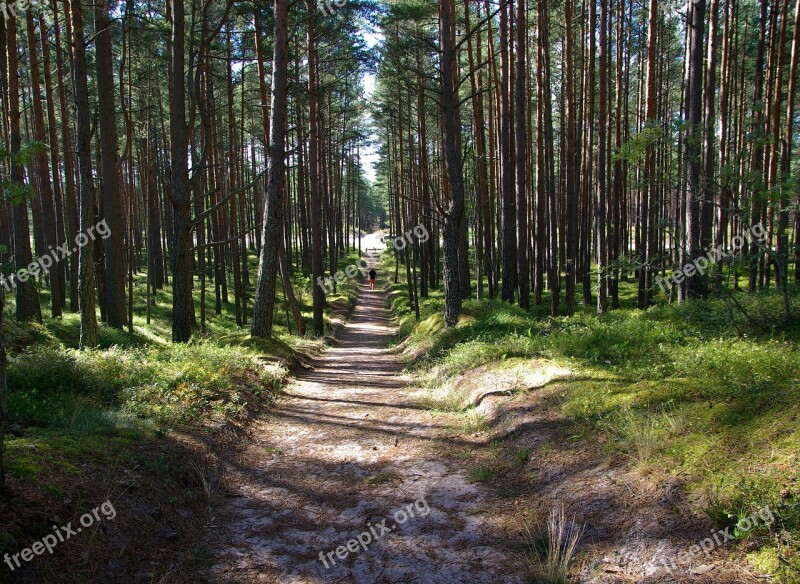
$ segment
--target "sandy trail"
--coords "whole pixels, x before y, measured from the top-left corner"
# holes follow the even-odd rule
[[[507,549],[507,537],[483,510],[492,494],[468,480],[463,463],[443,457],[444,446],[459,441],[447,428],[447,418],[432,415],[417,403],[402,376],[400,363],[387,346],[396,327],[384,305],[386,293],[362,287],[357,308],[337,343],[314,363],[314,370],[299,375],[267,418],[255,428],[256,440],[228,471],[226,483],[233,494],[216,516],[214,566],[207,572],[208,582],[353,583],[521,583],[518,559]],[[353,552],[339,547],[367,532],[372,540]]]

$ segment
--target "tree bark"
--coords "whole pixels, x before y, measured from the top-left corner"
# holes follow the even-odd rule
[[[565,0],[565,59],[564,82],[566,117],[566,162],[565,166],[566,230],[566,256],[565,260],[566,274],[566,315],[572,315],[574,311],[578,242],[578,173],[575,98],[574,94],[573,71],[573,0]]]
[[[451,3],[447,0],[439,0],[440,45],[442,70],[441,87],[441,101],[443,116],[444,144],[447,175],[450,184],[451,200],[444,217],[444,264],[443,275],[445,290],[444,319],[447,327],[455,327],[459,320],[462,299],[460,294],[458,257],[459,235],[459,226],[464,213],[465,195],[462,158],[457,138],[457,127],[455,81],[453,74],[456,54],[451,17]]]
[[[500,81],[500,149],[501,171],[502,229],[502,280],[501,299],[505,302],[514,302],[514,292],[516,279],[516,219],[513,165],[511,146],[511,117],[509,37],[511,0],[507,0],[500,7],[499,35],[501,68]]]
[[[70,0],[73,40],[73,83],[75,95],[77,130],[77,149],[79,165],[80,232],[86,234],[89,228],[94,225],[96,216],[96,195],[93,182],[91,151],[91,136],[84,28],[81,0]],[[79,254],[79,291],[81,326],[80,341],[80,348],[93,348],[97,346],[98,340],[95,289],[94,256],[94,245],[90,242],[80,247]]]
[[[43,239],[44,247],[41,251],[42,255],[57,245],[56,214],[47,151],[44,147],[35,161],[38,172],[40,199],[41,222],[43,229]],[[31,86],[33,97],[33,118],[34,134],[37,140],[43,144],[47,142],[46,137],[44,115],[41,100],[41,78],[32,10],[25,13]],[[51,307],[53,319],[61,316],[63,301],[61,297],[62,285],[58,266],[53,266],[50,272],[51,296]],[[57,178],[56,173],[58,169],[54,169],[53,180]]]
[[[520,307],[527,310],[530,306],[530,275],[528,253],[529,238],[528,229],[527,152],[527,86],[526,61],[527,51],[526,42],[527,26],[524,0],[517,0],[516,15],[516,64],[515,87],[515,128],[516,172],[517,254],[517,289]]]
[[[309,190],[311,201],[311,244],[313,304],[313,323],[314,333],[318,336],[324,335],[324,325],[323,312],[325,304],[325,292],[322,285],[323,272],[322,227],[321,196],[319,174],[319,118],[317,108],[318,104],[316,43],[314,22],[315,16],[315,4],[313,0],[307,0],[307,6],[309,17],[307,28],[309,113]]]
[[[640,190],[639,216],[640,222],[639,238],[637,242],[637,252],[640,258],[638,285],[638,307],[645,310],[650,304],[651,298],[653,250],[651,233],[655,228],[652,221],[651,201],[655,200],[659,186],[656,174],[656,144],[648,143],[646,147],[642,186]],[[656,128],[658,112],[656,98],[657,59],[656,50],[657,28],[659,19],[656,0],[650,0],[647,49],[647,74],[645,104],[645,127]]]
[[[120,187],[117,128],[115,116],[114,87],[112,56],[111,24],[107,0],[98,0],[94,10],[94,17],[96,34],[96,58],[101,164],[101,173],[103,188],[103,212],[108,226],[109,236],[104,242],[105,278],[105,310],[107,325],[121,330],[127,323],[127,312],[125,288],[125,225],[123,193]]]
[[[688,61],[686,75],[686,105],[685,116],[687,123],[685,145],[687,174],[686,209],[686,235],[685,260],[680,263],[686,266],[702,256],[701,238],[700,207],[704,191],[701,179],[702,166],[701,157],[701,131],[703,96],[702,85],[705,0],[689,3],[688,22]],[[706,293],[706,279],[700,272],[686,278],[686,295],[688,299],[703,298]]]
[[[12,157],[11,176],[12,183],[22,186],[24,182],[24,170],[20,161],[14,161],[13,157],[21,152],[21,139],[18,64],[16,28],[16,19],[12,16],[5,20],[6,31],[8,76],[10,153]],[[15,264],[18,270],[27,268],[32,262],[27,202],[23,196],[20,201],[13,201],[12,214]],[[18,321],[42,320],[38,293],[27,277],[23,276],[24,279],[16,278],[16,317]]]
[[[185,10],[183,0],[172,0],[171,5],[171,53],[172,81],[170,85],[170,110],[169,127],[170,131],[171,171],[170,178],[173,218],[172,275],[173,304],[172,315],[172,338],[174,342],[188,342],[191,336],[194,311],[192,292],[191,209],[191,191],[188,178],[188,143],[186,117],[185,23]]]
[[[272,77],[271,130],[263,224],[262,242],[251,332],[252,336],[270,338],[272,333],[280,243],[283,231],[281,191],[285,173],[285,146],[288,111],[288,0],[275,0],[274,5],[275,14],[273,43],[274,47]],[[284,286],[292,286],[288,277],[284,277]]]

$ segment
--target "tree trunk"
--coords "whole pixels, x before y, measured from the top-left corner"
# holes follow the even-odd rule
[[[640,260],[638,284],[638,308],[645,309],[650,305],[653,267],[652,265],[654,250],[652,246],[653,239],[650,234],[655,228],[652,221],[651,201],[655,200],[659,182],[656,176],[656,144],[648,142],[645,153],[645,163],[643,171],[643,184],[640,190],[640,200],[639,207],[640,229],[637,250]],[[656,95],[657,59],[656,48],[657,28],[659,19],[656,0],[650,0],[649,7],[648,41],[647,48],[647,74],[645,104],[645,127],[655,128],[658,123]]]
[[[280,243],[283,231],[281,191],[285,173],[285,146],[288,111],[288,0],[274,0],[275,11],[273,44],[274,48],[272,78],[271,132],[262,239],[258,278],[254,301],[254,311],[251,332],[252,336],[270,338],[272,333]],[[284,277],[284,286],[291,286],[288,277]]]
[[[62,145],[64,153],[64,170],[66,197],[65,202],[65,234],[67,241],[74,242],[77,235],[78,225],[78,210],[75,186],[73,151],[70,133],[71,126],[67,101],[67,92],[68,82],[64,67],[63,51],[60,40],[60,30],[58,18],[58,7],[57,0],[52,0],[51,5],[54,22],[54,36],[56,51],[56,67],[59,91],[59,109],[62,128]],[[70,307],[73,312],[77,312],[79,308],[78,288],[79,276],[78,262],[73,255],[69,260],[70,282]],[[72,54],[71,43],[71,26],[69,2],[64,2],[66,16],[65,21],[65,27],[70,56]]]
[[[524,0],[517,0],[516,15],[516,64],[515,87],[515,126],[516,178],[517,248],[516,252],[517,266],[517,288],[520,307],[527,310],[530,306],[530,282],[528,252],[529,239],[528,232],[528,220],[527,163],[527,86],[526,61],[527,51],[526,42],[527,26]]]
[[[324,325],[323,312],[325,304],[325,292],[322,285],[323,272],[322,227],[321,196],[319,174],[319,118],[317,110],[318,101],[317,88],[317,70],[316,45],[314,21],[315,17],[315,4],[313,0],[307,0],[309,19],[307,28],[309,113],[309,190],[311,201],[311,243],[313,306],[313,323],[314,333],[318,336],[324,335]]]
[[[789,278],[788,274],[789,260],[789,239],[788,234],[789,212],[792,190],[787,182],[790,177],[791,148],[794,137],[794,101],[797,82],[798,59],[800,59],[800,0],[797,0],[795,8],[794,30],[791,53],[784,134],[781,144],[781,182],[780,189],[781,195],[778,225],[777,256],[777,263],[776,268],[779,284],[783,289],[785,321],[788,326],[791,319],[791,309],[789,295]],[[795,230],[795,239],[800,241],[800,235]]]
[[[60,157],[58,141],[58,127],[55,114],[55,103],[50,62],[50,51],[48,33],[43,14],[39,13],[38,19],[42,49],[42,55],[45,84],[48,124],[50,144],[50,158],[53,171],[53,180],[56,221],[56,244],[62,246],[65,242],[65,213],[63,191],[58,170]],[[66,284],[66,263],[63,259],[54,269],[58,270],[58,283],[51,281],[51,286],[57,286],[61,305],[59,315],[65,306]],[[65,175],[72,170],[65,167]],[[65,128],[70,127],[65,123]]]
[[[443,275],[445,290],[444,319],[447,327],[455,327],[459,320],[462,299],[460,294],[458,257],[459,235],[459,227],[464,211],[465,196],[462,159],[457,137],[456,94],[455,89],[456,85],[453,73],[456,54],[451,17],[451,3],[447,0],[440,0],[439,5],[441,62],[442,68],[441,91],[446,169],[451,191],[451,201],[444,216],[444,266]]]
[[[182,0],[171,1],[172,11],[171,36],[171,52],[172,78],[170,98],[170,156],[171,172],[170,179],[173,215],[172,280],[173,298],[172,321],[172,338],[174,342],[188,342],[191,336],[194,311],[192,292],[191,209],[191,191],[188,178],[188,143],[186,117],[185,25],[185,15],[184,4]]]
[[[606,163],[607,133],[608,84],[607,75],[608,43],[608,0],[600,0],[600,17],[598,47],[599,70],[598,107],[598,141],[597,170],[598,176],[596,194],[597,192],[596,221],[598,285],[598,298],[597,311],[599,315],[607,311],[608,279],[606,224],[607,184]]]
[[[103,211],[110,235],[104,240],[105,280],[105,309],[107,325],[121,329],[127,324],[127,312],[125,288],[125,226],[123,192],[120,187],[117,128],[115,116],[114,87],[112,56],[111,24],[107,0],[98,0],[94,10],[96,37],[96,59],[101,163],[101,174],[103,186]]]
[[[703,97],[702,84],[703,62],[703,47],[705,0],[689,3],[688,24],[688,61],[686,75],[687,88],[685,117],[688,124],[685,142],[687,174],[686,215],[686,233],[685,260],[680,263],[686,266],[702,256],[701,238],[700,207],[704,189],[701,180],[702,163],[701,158],[701,133]],[[698,272],[686,278],[686,294],[688,299],[705,297],[706,291],[705,276]]]
[[[75,95],[75,106],[77,126],[77,149],[79,164],[80,233],[86,234],[88,229],[94,225],[96,216],[96,196],[93,181],[91,150],[91,133],[84,30],[81,0],[70,0],[73,40],[73,83]],[[93,348],[97,346],[98,340],[95,289],[94,258],[94,245],[90,242],[79,249],[79,293],[81,322],[80,341],[80,348]]]
[[[44,245],[40,255],[45,255],[47,249],[53,249],[58,243],[56,224],[56,217],[50,171],[47,150],[43,148],[36,160],[39,182],[41,218],[43,227]],[[34,134],[37,140],[43,144],[47,143],[45,129],[44,114],[41,100],[37,97],[41,95],[41,79],[32,9],[25,13],[29,61],[32,94],[36,96],[33,100],[33,108]],[[61,275],[58,266],[51,266],[50,276],[51,292],[51,307],[53,319],[61,316],[63,301],[61,297],[62,290]],[[53,180],[57,180],[57,169],[53,170]],[[44,67],[49,67],[45,62]]]
[[[7,47],[7,59],[8,75],[10,152],[12,156],[18,155],[21,149],[21,138],[18,63],[16,31],[16,19],[12,17],[5,19]],[[13,202],[12,213],[14,244],[14,257],[17,270],[28,268],[32,261],[32,253],[30,241],[27,201],[23,198]],[[28,281],[28,277],[16,278],[16,317],[18,321],[42,320],[38,294],[32,282]],[[11,182],[20,186],[24,184],[24,172],[22,164],[11,162]]]
[[[564,71],[565,103],[567,120],[566,127],[566,163],[565,167],[566,177],[565,189],[567,214],[566,221],[566,256],[565,260],[566,274],[566,313],[571,316],[574,312],[575,291],[578,243],[578,171],[575,102],[573,76],[573,46],[574,42],[572,29],[573,11],[573,0],[565,0],[565,67]]]
[[[510,77],[509,36],[510,21],[509,14],[511,10],[510,1],[501,4],[499,26],[501,71],[500,80],[500,149],[501,171],[502,227],[502,282],[501,299],[505,302],[514,302],[514,291],[516,279],[516,220],[513,165],[511,146],[511,126]]]

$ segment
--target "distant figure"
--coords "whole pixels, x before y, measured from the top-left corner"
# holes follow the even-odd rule
[[[375,290],[376,275],[377,275],[375,270],[374,269],[370,269],[369,274],[369,282],[370,288],[371,290]]]

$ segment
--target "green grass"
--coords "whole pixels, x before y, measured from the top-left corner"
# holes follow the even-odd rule
[[[490,480],[494,474],[491,468],[487,466],[478,466],[470,469],[470,477],[472,481],[479,482],[486,482]]]
[[[573,317],[548,316],[549,301],[529,312],[494,300],[466,300],[458,327],[445,329],[441,314],[443,304],[441,290],[421,301],[419,323],[410,310],[402,271],[390,304],[401,321],[399,339],[410,371],[421,386],[452,388],[427,403],[432,409],[458,412],[466,419],[463,391],[453,379],[483,365],[508,363],[518,367],[528,359],[535,368],[545,359],[574,371],[572,379],[559,382],[553,406],[573,428],[569,432],[575,439],[597,444],[600,435],[610,451],[627,459],[632,467],[649,466],[683,478],[698,500],[706,501],[709,518],[717,525],[770,505],[776,517],[775,523],[741,536],[757,541],[748,557],[752,564],[788,583],[800,561],[800,468],[797,454],[800,450],[800,290],[793,290],[794,324],[784,327],[781,295],[773,290],[752,294],[736,293],[734,302],[722,296],[680,305],[659,304],[646,311],[635,310],[635,284],[621,283],[622,308],[597,317],[594,307],[580,307]],[[487,429],[464,423],[463,432]]]

